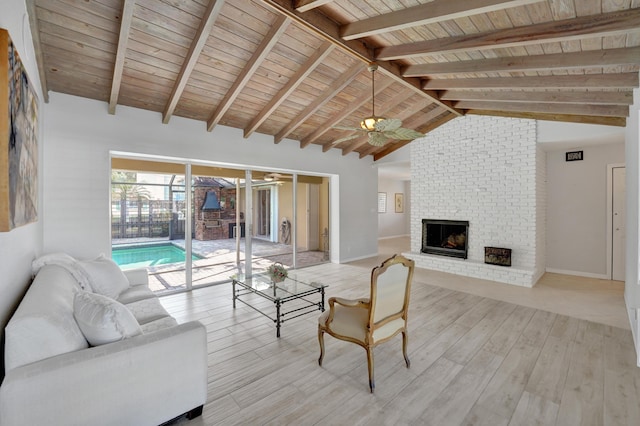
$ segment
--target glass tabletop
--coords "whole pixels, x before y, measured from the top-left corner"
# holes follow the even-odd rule
[[[322,288],[328,287],[320,282],[305,282],[300,280],[295,272],[289,271],[287,276],[283,281],[275,283],[272,281],[270,275],[266,273],[254,273],[251,277],[241,273],[234,275],[231,278],[240,284],[262,294],[266,297],[272,299],[281,299],[305,294],[318,291]]]

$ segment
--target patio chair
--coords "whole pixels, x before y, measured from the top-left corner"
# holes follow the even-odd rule
[[[318,336],[320,347],[319,365],[322,365],[324,354],[324,336],[325,332],[338,339],[358,344],[366,350],[367,356],[370,390],[373,394],[375,388],[373,351],[374,347],[402,333],[402,349],[407,368],[411,367],[407,353],[407,314],[410,296],[410,290],[415,262],[400,255],[394,255],[372,270],[370,298],[350,300],[332,296],[328,301],[329,309],[319,317]]]

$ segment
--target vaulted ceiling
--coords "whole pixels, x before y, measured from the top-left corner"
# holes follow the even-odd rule
[[[410,142],[390,139],[382,146],[369,145],[365,134],[339,143],[335,141],[356,133],[333,128],[337,126],[355,127],[372,112],[372,77],[366,66],[375,61],[379,67],[375,75],[375,114],[403,120],[403,126],[426,133],[465,113],[624,126],[640,70],[640,0],[210,0],[26,0],[46,102],[50,90],[106,102],[112,115],[120,104],[161,113],[164,124],[177,116],[203,121],[203,132],[220,125],[243,129],[245,138],[255,132],[272,135],[275,144],[286,138],[298,141],[302,149],[313,144],[365,157],[372,155],[376,161]]]

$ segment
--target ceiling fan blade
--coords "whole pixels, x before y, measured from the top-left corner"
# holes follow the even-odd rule
[[[340,143],[357,138],[361,136],[362,135],[356,134],[354,135],[350,135],[339,139],[334,141],[331,145],[334,146]]]
[[[405,128],[400,127],[392,131],[385,132],[386,135],[391,138],[401,140],[412,140],[426,136],[424,134],[411,129]]]
[[[399,128],[402,124],[402,121],[398,119],[385,119],[381,121],[380,121],[375,124],[375,127],[376,131],[384,132],[385,131],[392,131]]]
[[[369,132],[368,135],[368,143],[374,146],[382,146],[386,143],[389,138],[383,133],[379,132]]]

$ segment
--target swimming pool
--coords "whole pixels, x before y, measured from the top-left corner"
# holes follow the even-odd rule
[[[175,263],[181,263],[185,261],[185,253],[183,249],[172,244],[168,244],[141,245],[137,246],[115,247],[112,250],[112,259],[123,269],[130,269],[140,267],[145,267],[165,265]],[[192,260],[197,260],[203,258],[192,253]]]

